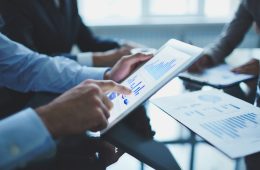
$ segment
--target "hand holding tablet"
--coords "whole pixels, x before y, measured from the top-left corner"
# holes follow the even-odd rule
[[[171,39],[157,51],[153,58],[148,61],[122,82],[121,84],[131,89],[133,94],[127,96],[113,92],[108,94],[108,98],[113,102],[114,106],[110,113],[110,117],[108,120],[109,123],[107,128],[101,131],[101,135],[104,133],[125,117],[132,111],[160,89],[168,82],[189,66],[198,59],[202,49],[182,42],[174,39]]]

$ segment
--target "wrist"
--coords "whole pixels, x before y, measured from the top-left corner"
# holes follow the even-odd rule
[[[212,66],[214,65],[214,61],[213,58],[209,55],[207,55],[207,59],[209,64]]]
[[[50,116],[51,115],[54,113],[51,113],[51,109],[49,109],[48,105],[46,106],[42,106],[38,108],[35,109],[41,119],[48,130],[52,136],[54,138],[58,138],[59,136],[59,134],[56,127],[55,128],[55,123]]]
[[[111,69],[109,69],[109,70],[105,72],[104,76],[104,80],[111,80]]]
[[[97,67],[99,67],[103,66],[102,59],[101,55],[102,57],[102,53],[98,52],[94,52],[96,53],[93,53],[93,65]]]
[[[84,52],[82,53],[78,53],[77,56],[77,60],[79,64],[86,66],[93,66],[93,53],[91,52]]]
[[[118,41],[117,39],[117,43],[119,46],[119,48],[123,47],[127,45],[127,41],[123,39],[119,39]]]

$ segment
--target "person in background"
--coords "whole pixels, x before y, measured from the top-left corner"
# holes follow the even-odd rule
[[[142,46],[138,44],[128,41],[117,41],[109,39],[104,39],[94,35],[90,28],[84,24],[78,13],[77,0],[26,0],[22,1],[18,0],[0,0],[0,12],[5,22],[4,27],[0,30],[11,39],[18,42],[35,51],[50,56],[63,56],[75,60],[82,65],[100,67],[109,67],[114,65],[122,56],[129,55],[132,48]],[[0,101],[1,112],[6,114],[14,112],[23,108],[29,100],[37,94],[31,92],[23,93],[2,87],[0,90],[4,100]],[[82,52],[73,55],[71,52],[73,45],[77,45]]]
[[[34,109],[28,108],[0,120],[0,169],[12,169],[25,166],[29,162],[40,159],[47,159],[51,157],[55,154],[56,146],[55,140],[67,136],[83,133],[87,130],[96,131],[103,129],[107,126],[107,120],[109,117],[109,111],[112,107],[112,103],[108,99],[105,94],[110,91],[115,91],[126,95],[132,93],[129,89],[114,82],[115,81],[119,82],[127,76],[141,63],[150,59],[151,56],[138,54],[121,58],[111,69],[103,68],[96,68],[81,66],[74,61],[63,57],[57,57],[51,58],[41,54],[36,53],[21,45],[12,41],[0,33],[0,86],[24,92],[31,91],[46,91],[60,93],[64,93],[49,104]],[[110,156],[115,158],[115,155]]]
[[[78,12],[77,1],[73,0],[26,0],[21,2],[20,0],[1,0],[0,5],[0,10],[5,23],[5,25],[2,30],[3,33],[13,40],[20,43],[33,50],[51,56],[55,56],[60,55],[71,58],[84,65],[97,67],[108,66],[112,66],[123,56],[130,54],[130,49],[140,46],[139,45],[129,41],[114,41],[116,40],[103,39],[94,34],[89,27],[84,24]],[[70,53],[73,45],[77,45],[82,52],[75,55]]]
[[[205,69],[224,62],[225,57],[226,57],[239,45],[250,28],[253,24],[255,31],[259,36],[260,17],[259,13],[260,9],[260,1],[256,0],[242,0],[237,11],[236,12],[235,16],[232,20],[226,27],[223,31],[219,39],[214,43],[210,46],[205,49],[201,58],[189,68],[189,72],[199,72]],[[236,73],[241,73],[257,75],[259,76],[259,61],[255,59],[251,59],[251,60],[243,65],[233,69],[232,71]],[[246,157],[245,160],[247,170],[258,170],[260,166],[260,154],[256,153]],[[255,101],[255,105],[259,107],[259,81],[258,83],[256,100]]]
[[[259,13],[260,9],[260,1],[256,0],[242,0],[237,11],[236,12],[234,17],[230,23],[226,27],[221,34],[220,38],[214,43],[205,49],[203,53],[201,58],[190,67],[188,71],[193,72],[199,72],[207,68],[224,62],[225,57],[227,57],[241,42],[253,23],[256,27],[260,27],[260,17]],[[250,61],[243,65],[233,69],[232,71],[236,73],[242,73],[249,74],[258,75],[259,71],[259,61],[255,59],[251,59]]]
[[[251,155],[250,155],[246,157],[245,156],[245,161],[247,170],[258,170],[260,166],[260,153],[256,153]],[[256,91],[256,95],[254,103],[255,106],[260,107],[260,75],[259,73],[258,79]],[[255,24],[254,23],[254,28],[257,34],[260,35],[260,31],[259,27]],[[259,66],[260,68],[260,65]]]

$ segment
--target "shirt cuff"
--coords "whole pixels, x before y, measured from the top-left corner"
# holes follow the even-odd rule
[[[14,115],[0,121],[0,169],[12,169],[16,167],[22,167],[32,160],[43,158],[48,158],[54,155],[56,150],[56,145],[50,134],[41,120],[35,111],[29,108],[22,111]]]
[[[88,67],[82,67],[82,71],[78,75],[76,80],[78,81],[74,83],[77,84],[78,84],[85,80],[89,79],[100,80],[104,80],[105,73],[111,69],[107,67],[108,68],[98,68],[92,67],[91,69]]]
[[[77,54],[77,60],[79,64],[87,66],[93,66],[93,53],[91,52],[83,52],[85,53],[81,53]]]
[[[224,59],[220,57],[215,53],[214,54],[214,50],[211,48],[205,48],[202,55],[208,55],[211,59],[212,60],[214,65],[217,65],[224,62]]]

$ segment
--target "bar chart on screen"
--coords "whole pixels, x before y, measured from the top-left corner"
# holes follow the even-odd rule
[[[129,114],[125,112],[127,109],[131,109],[142,102],[149,97],[158,90],[158,87],[162,88],[162,85],[168,82],[172,78],[177,75],[180,71],[182,71],[187,64],[189,60],[193,59],[192,55],[185,52],[184,48],[178,47],[178,42],[174,41],[176,43],[174,47],[171,41],[171,45],[163,46],[156,55],[142,66],[134,71],[129,77],[124,80],[121,84],[131,89],[132,93],[129,95],[125,95],[121,94],[113,93],[108,94],[108,97],[112,102],[114,106],[110,112],[110,117],[108,121],[112,122],[115,120],[120,120],[125,114]],[[196,50],[196,56],[198,54]]]
[[[145,95],[145,91],[149,90],[149,84],[147,83],[146,74],[134,74],[128,78],[123,84],[124,85],[129,88],[131,89],[132,93],[133,94],[129,95],[118,94],[114,92],[110,93],[108,96],[108,97],[114,104],[114,106],[112,110],[111,111],[111,115],[109,119],[109,122],[111,122],[118,117],[121,113],[120,111],[122,111],[131,106],[135,100],[141,97],[144,93]]]
[[[141,90],[145,88],[145,85],[143,81],[140,77],[140,75],[138,78],[138,75],[136,75],[131,78],[127,80],[128,85],[132,91],[135,96],[139,95]]]
[[[145,67],[146,71],[156,80],[157,80],[162,77],[162,76],[173,68],[176,64],[176,59],[172,59],[168,61],[160,61],[159,59],[150,64],[146,66]]]
[[[154,60],[151,61],[146,63],[143,68],[149,77],[150,76],[153,81],[158,81],[164,77],[170,74],[171,74],[172,70],[175,70],[181,67],[181,66],[192,56],[182,51],[177,50],[170,46],[166,46],[161,52],[161,53],[155,56]]]

